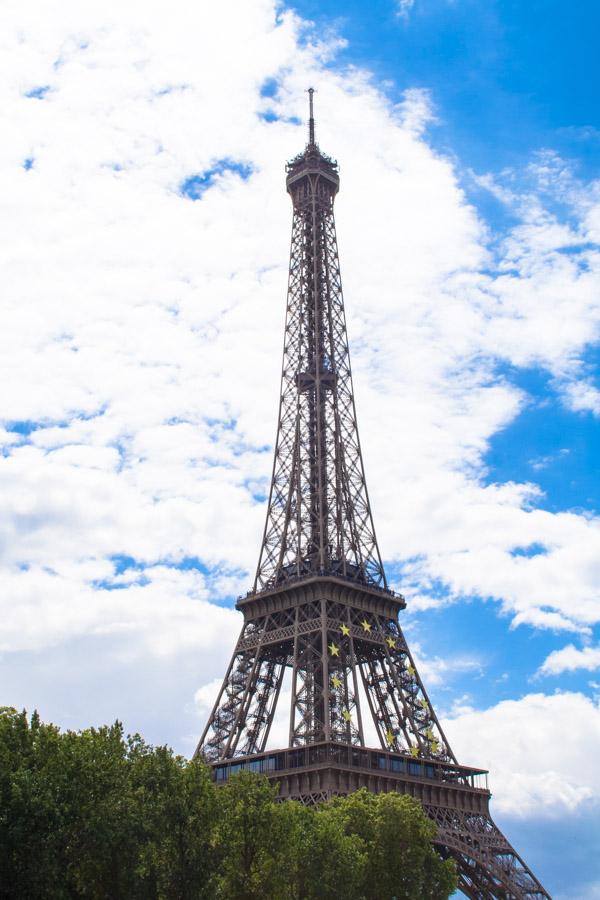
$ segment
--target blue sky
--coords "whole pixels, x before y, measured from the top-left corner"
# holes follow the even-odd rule
[[[263,526],[275,427],[291,214],[284,186],[284,163],[305,143],[306,86],[316,86],[317,139],[342,167],[336,213],[361,439],[379,543],[390,579],[408,598],[402,623],[454,749],[466,763],[489,766],[495,818],[553,895],[571,900],[599,897],[600,727],[600,500],[598,482],[600,399],[600,139],[596,5],[438,0],[278,4],[257,0],[191,7],[183,0],[146,9],[142,23],[136,3],[65,2],[50,21],[41,0],[2,9],[2,228],[7,266],[0,322],[3,395],[0,401],[0,666],[3,703],[40,710],[42,717],[73,729],[121,718],[127,728],[191,754],[241,626],[233,601],[250,586]]]
[[[558,0],[539,0],[529,3],[467,0],[418,0],[399,17],[397,4],[384,0],[366,3],[355,0],[343,4],[330,0],[318,3],[308,0],[294,5],[300,14],[323,26],[336,28],[349,41],[336,62],[367,66],[380,81],[390,80],[389,92],[400,92],[407,84],[431,89],[439,118],[435,139],[437,146],[459,156],[463,165],[487,171],[521,163],[541,147],[549,146],[574,160],[582,174],[595,174],[600,136],[596,86],[600,79],[600,68],[595,37],[600,24],[598,8],[591,2],[581,2],[568,8]]]

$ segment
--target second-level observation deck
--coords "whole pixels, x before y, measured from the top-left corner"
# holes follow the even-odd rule
[[[403,595],[387,587],[383,588],[370,583],[356,580],[351,576],[347,576],[334,571],[333,573],[317,574],[286,574],[286,580],[281,583],[258,590],[251,590],[236,599],[236,609],[243,612],[246,618],[266,614],[275,610],[293,607],[306,600],[309,595],[316,598],[325,590],[327,596],[334,596],[341,602],[350,603],[359,608],[375,611],[381,615],[395,619],[400,611],[407,607]]]

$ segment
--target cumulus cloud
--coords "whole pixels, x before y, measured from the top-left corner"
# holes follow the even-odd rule
[[[448,685],[458,674],[471,673],[476,676],[483,674],[484,667],[481,660],[476,656],[477,648],[473,647],[473,655],[449,655],[444,658],[438,656],[428,657],[423,651],[418,641],[411,639],[409,630],[407,630],[407,639],[420,676],[426,685],[431,688]]]
[[[583,380],[566,385],[566,393],[569,404],[574,411],[591,411],[595,416],[600,416],[600,391],[592,384]]]
[[[4,653],[35,652],[90,635],[131,634],[133,651],[176,658],[182,645],[199,649],[197,685],[215,678],[203,655],[208,643],[223,645],[239,627],[239,618],[214,603],[246,589],[256,561],[272,460],[291,209],[283,187],[283,163],[303,145],[306,84],[317,83],[317,131],[322,147],[340,157],[342,181],[337,216],[362,443],[382,552],[403,568],[402,587],[416,607],[436,602],[430,585],[443,584],[446,598],[481,596],[495,598],[519,625],[586,632],[600,617],[599,523],[594,515],[539,509],[540,492],[534,483],[489,483],[483,461],[491,439],[526,407],[528,397],[498,370],[500,364],[543,367],[563,385],[574,410],[594,402],[579,362],[600,324],[597,187],[579,187],[556,157],[535,160],[526,192],[512,180],[484,179],[510,205],[519,223],[503,235],[492,235],[464,194],[456,164],[429,146],[423,129],[433,114],[429,94],[413,89],[394,107],[364,71],[330,66],[339,38],[315,39],[305,22],[268,0],[223,3],[209,10],[187,4],[123,4],[117,17],[107,4],[66,2],[48,19],[42,2],[2,6],[2,142],[0,149],[5,300],[0,311],[1,406],[0,615]],[[554,183],[571,207],[566,225],[547,198]],[[537,542],[545,552],[530,558],[512,551]]]
[[[600,775],[596,761],[600,752],[600,706],[580,693],[565,692],[551,695],[529,694],[518,700],[506,700],[486,710],[459,709],[443,723],[448,737],[462,763],[489,768],[495,810],[518,817],[559,816],[600,802]]]
[[[576,648],[572,643],[563,648],[550,653],[540,668],[538,675],[557,675],[567,671],[574,671],[579,669],[594,670],[600,668],[600,646],[587,646],[581,649]]]
[[[410,12],[414,5],[415,0],[398,0],[397,15],[403,18],[408,18]]]
[[[55,569],[32,567],[22,572],[3,575],[3,588],[7,598],[0,626],[0,653],[37,650],[85,635],[129,635],[129,646],[132,654],[171,655],[183,652],[192,647],[200,651],[224,641],[224,637],[237,629],[239,616],[232,610],[207,602],[205,579],[200,573],[160,566],[146,567],[143,572],[129,573],[112,579],[108,564],[93,559]]]
[[[194,694],[194,702],[199,714],[206,720],[210,714],[218,696],[222,683],[222,678],[217,678],[206,684],[201,686]]]

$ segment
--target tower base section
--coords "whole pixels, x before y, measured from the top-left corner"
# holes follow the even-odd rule
[[[460,890],[472,900],[551,900],[549,896],[494,823],[489,813],[489,794],[486,771],[433,760],[423,760],[400,754],[328,742],[221,760],[212,764],[215,780],[224,784],[233,773],[244,770],[265,774],[278,787],[280,799],[293,799],[307,805],[317,805],[335,796],[347,795],[363,787],[374,793],[394,791],[416,797],[437,827],[435,844],[442,855],[456,861]]]

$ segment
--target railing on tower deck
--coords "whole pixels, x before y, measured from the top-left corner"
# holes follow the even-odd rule
[[[272,751],[246,757],[234,757],[226,761],[219,761],[212,764],[215,780],[219,783],[227,781],[230,776],[240,771],[251,771],[271,776],[275,773],[293,772],[301,768],[332,764],[411,779],[430,781],[488,792],[487,770],[455,765],[444,761],[415,758],[408,755],[331,742],[322,742],[299,747]]]
[[[304,174],[309,170],[312,172],[320,171],[328,175],[334,174],[337,175],[339,170],[338,162],[323,154],[316,147],[313,151],[300,154],[286,164],[286,172],[288,176],[292,178],[299,173]]]

